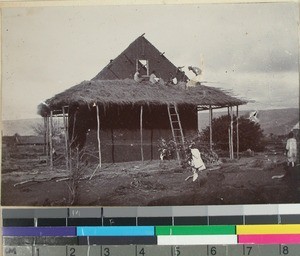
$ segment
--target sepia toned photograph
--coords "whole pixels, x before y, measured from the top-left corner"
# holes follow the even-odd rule
[[[268,3],[119,5],[28,7],[2,8],[2,109],[1,206],[147,206],[265,204],[300,203],[299,134],[299,5],[293,2]]]

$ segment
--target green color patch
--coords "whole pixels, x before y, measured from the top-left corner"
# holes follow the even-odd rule
[[[201,226],[156,226],[155,228],[155,232],[156,236],[161,235],[229,235],[236,234],[236,226],[234,225],[213,225],[209,226],[205,225]]]

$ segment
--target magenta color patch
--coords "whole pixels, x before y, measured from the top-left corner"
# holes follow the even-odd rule
[[[300,234],[264,234],[260,235],[238,235],[238,243],[241,244],[300,244]]]

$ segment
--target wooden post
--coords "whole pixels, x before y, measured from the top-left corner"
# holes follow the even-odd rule
[[[228,147],[229,151],[229,158],[232,159],[231,150],[231,138],[230,140],[231,136],[230,131],[230,127],[228,127],[228,135],[229,149]]]
[[[69,168],[69,153],[68,146],[69,148],[68,137],[68,132],[66,118],[65,107],[62,107],[63,115],[63,121],[65,136],[65,151],[66,167],[68,171]]]
[[[230,110],[230,136],[231,144],[230,142],[231,146],[231,155],[232,159],[234,159],[234,155],[233,144],[233,109],[231,105]]]
[[[46,127],[46,153],[47,165],[49,165],[50,156],[49,149],[49,117],[47,116],[45,117]]]
[[[210,135],[210,150],[212,150],[212,108],[210,104],[209,109],[209,121]]]
[[[47,122],[46,124],[47,120],[45,116],[43,119],[44,123],[44,146],[43,150],[45,155],[47,154]]]
[[[141,152],[141,156],[142,162],[144,162],[144,158],[143,147],[143,106],[141,106],[140,113],[140,136]]]
[[[53,133],[52,135],[53,116],[53,112],[51,109],[50,114],[50,119],[49,132],[49,136],[50,150],[49,148],[50,154],[50,168],[52,172],[53,169],[53,146],[52,139]]]
[[[197,124],[198,136],[200,133],[200,120],[201,122],[199,115],[200,117],[200,111],[197,106]]]
[[[96,105],[97,115],[97,134],[98,146],[99,162],[99,166],[101,169],[101,161],[102,163],[101,154],[101,145],[100,141],[101,143],[100,138],[100,118],[99,107],[100,106]]]
[[[236,107],[236,146],[237,160],[239,157],[239,122],[238,124],[239,119],[238,104]]]

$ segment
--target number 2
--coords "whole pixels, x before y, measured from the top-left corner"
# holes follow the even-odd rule
[[[75,256],[75,248],[70,248],[70,256]]]

